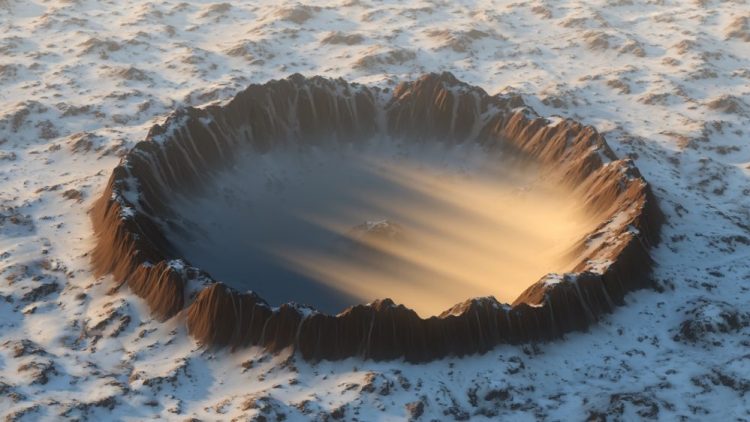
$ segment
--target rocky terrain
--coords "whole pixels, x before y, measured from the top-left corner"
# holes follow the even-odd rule
[[[748,298],[750,239],[748,187],[750,92],[749,5],[743,1],[548,1],[459,4],[440,2],[397,3],[335,2],[305,6],[292,1],[254,3],[41,1],[7,0],[0,2],[0,359],[0,412],[9,420],[164,418],[168,419],[365,420],[381,419],[452,420],[511,418],[515,420],[739,420],[748,419]],[[569,118],[597,127],[618,156],[632,158],[652,187],[666,218],[660,246],[652,251],[656,289],[627,294],[626,304],[583,333],[567,334],[563,340],[499,346],[480,356],[447,358],[420,365],[352,359],[335,362],[308,363],[285,354],[270,355],[256,348],[219,352],[198,347],[177,317],[162,323],[152,318],[145,303],[124,288],[114,290],[111,278],[92,275],[89,256],[94,245],[88,211],[122,155],[173,109],[225,101],[249,84],[296,73],[325,75],[390,88],[423,72],[445,70],[492,93],[518,94],[542,115]]]

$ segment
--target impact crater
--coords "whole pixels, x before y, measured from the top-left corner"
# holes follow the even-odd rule
[[[249,87],[223,106],[180,109],[150,131],[146,140],[136,145],[115,169],[92,214],[97,240],[92,263],[99,274],[107,273],[145,299],[158,319],[185,314],[190,333],[203,345],[239,347],[258,344],[273,352],[291,347],[307,359],[339,359],[351,356],[379,359],[403,358],[417,362],[452,355],[485,352],[497,344],[556,338],[566,331],[582,329],[619,304],[627,292],[650,285],[650,247],[657,243],[662,217],[649,186],[630,160],[617,158],[596,129],[567,119],[538,117],[518,96],[490,95],[445,73],[429,74],[391,90],[318,77],[295,76]]]

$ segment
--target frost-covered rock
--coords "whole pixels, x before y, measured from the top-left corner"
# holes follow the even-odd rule
[[[719,347],[723,345],[726,338],[734,333],[746,330],[750,325],[750,312],[738,308],[725,301],[699,298],[688,302],[683,314],[685,318],[674,331],[673,339],[680,342],[708,347]]]

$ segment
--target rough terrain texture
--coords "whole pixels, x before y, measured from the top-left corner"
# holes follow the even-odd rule
[[[747,314],[750,242],[748,183],[750,112],[750,58],[746,24],[750,6],[744,1],[572,1],[494,2],[466,5],[425,2],[411,4],[344,2],[300,6],[295,2],[212,3],[204,2],[79,2],[0,1],[0,184],[0,412],[10,420],[135,418],[226,419],[263,416],[268,419],[496,419],[500,416],[516,420],[655,419],[747,420],[750,329]],[[651,184],[669,223],[662,228],[662,245],[653,251],[658,292],[646,290],[626,295],[624,305],[584,333],[567,334],[565,340],[522,346],[499,346],[482,356],[445,359],[422,365],[354,360],[313,364],[252,349],[235,353],[203,351],[188,336],[182,322],[153,320],[144,301],[123,289],[113,291],[111,277],[95,278],[90,270],[91,228],[87,211],[122,155],[173,109],[226,100],[248,85],[295,73],[318,74],[387,87],[425,72],[443,70],[493,93],[516,93],[543,116],[557,115],[597,127],[618,157],[630,157]]]

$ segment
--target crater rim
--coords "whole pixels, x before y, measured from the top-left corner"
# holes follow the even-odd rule
[[[91,214],[97,241],[91,258],[96,275],[112,274],[119,286],[125,284],[148,303],[154,317],[163,320],[184,312],[190,334],[203,345],[240,347],[258,344],[275,353],[291,346],[307,359],[339,359],[351,356],[379,359],[403,358],[417,362],[448,356],[487,351],[497,343],[557,338],[565,332],[583,329],[619,304],[627,292],[651,285],[649,277],[652,263],[648,249],[659,242],[659,229],[664,219],[649,186],[630,159],[618,159],[595,128],[568,119],[539,117],[518,95],[490,95],[480,88],[458,81],[451,73],[432,73],[390,89],[330,79],[297,75],[248,87],[223,106],[177,109],[163,124],[152,127],[145,141],[137,143],[114,169],[102,196],[94,203]],[[238,291],[212,279],[207,273],[170,254],[168,243],[151,217],[163,208],[158,190],[195,180],[206,169],[224,159],[242,141],[259,151],[268,151],[274,141],[295,136],[295,131],[324,136],[379,132],[476,140],[480,142],[506,142],[545,163],[561,167],[554,171],[587,193],[586,202],[612,217],[590,234],[592,240],[603,236],[607,239],[571,271],[564,274],[550,274],[533,283],[511,304],[502,304],[491,297],[466,299],[437,316],[422,318],[405,306],[386,299],[352,306],[335,315],[322,313],[310,307],[287,303],[273,308],[256,294]],[[446,331],[456,333],[462,323],[469,327],[465,344],[444,339]],[[343,329],[350,331],[351,339],[339,342],[332,337]],[[179,158],[193,160],[189,167]],[[319,344],[326,338],[332,345]],[[383,332],[372,334],[373,327]]]

